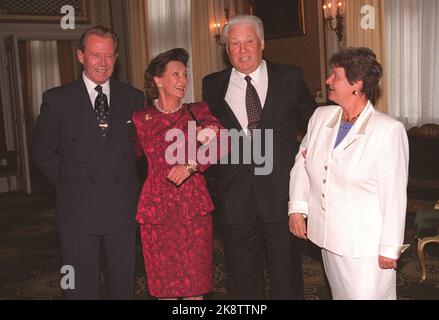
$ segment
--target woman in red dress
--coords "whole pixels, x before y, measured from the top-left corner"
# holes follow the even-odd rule
[[[210,164],[201,164],[195,159],[187,160],[188,144],[196,142],[189,139],[188,128],[196,127],[197,131],[203,128],[209,128],[216,139],[222,126],[216,118],[211,115],[205,103],[182,104],[188,84],[186,67],[189,57],[184,49],[177,48],[162,53],[152,60],[145,73],[145,87],[148,104],[147,108],[134,112],[133,119],[139,145],[148,159],[148,175],[140,196],[136,219],[140,225],[143,252],[150,294],[160,299],[182,298],[187,299],[203,299],[203,295],[212,290],[212,219],[210,213],[215,210],[202,174]],[[177,148],[183,148],[185,161],[175,164],[171,162]],[[182,134],[178,142],[168,138],[169,134],[176,131],[170,129],[179,129]]]

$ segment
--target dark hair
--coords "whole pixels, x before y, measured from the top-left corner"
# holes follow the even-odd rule
[[[79,44],[79,49],[83,52],[85,52],[86,43],[89,36],[94,35],[96,35],[103,38],[112,38],[114,42],[115,53],[119,52],[118,51],[118,38],[116,34],[114,32],[107,28],[102,26],[96,26],[92,28],[85,31],[81,37]]]
[[[164,73],[166,69],[167,64],[172,61],[177,61],[183,63],[186,67],[189,59],[189,54],[185,49],[181,48],[175,48],[161,53],[153,59],[148,67],[145,72],[144,77],[144,85],[146,97],[147,106],[149,107],[153,105],[153,100],[159,97],[157,86],[154,80],[154,77],[161,77]]]
[[[363,81],[363,86],[361,93],[366,95],[369,100],[373,100],[376,87],[382,76],[383,70],[381,64],[376,59],[376,55],[371,49],[363,47],[353,47],[344,49],[334,54],[329,61],[330,67],[340,67],[344,68],[348,82],[353,85],[355,81]]]

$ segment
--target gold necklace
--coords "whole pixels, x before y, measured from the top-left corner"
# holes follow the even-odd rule
[[[171,114],[176,112],[182,108],[183,104],[181,104],[176,108],[172,110],[166,110],[162,108],[157,104],[155,106],[157,110],[165,114]]]
[[[359,117],[361,113],[359,113],[359,114],[351,118],[349,117],[343,117],[342,115],[342,120],[345,122],[351,123],[356,121],[358,117]]]

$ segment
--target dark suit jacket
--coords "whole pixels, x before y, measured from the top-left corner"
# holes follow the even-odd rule
[[[64,86],[51,89],[44,93],[40,114],[37,119],[34,131],[32,154],[37,165],[56,188],[57,198],[57,222],[61,234],[107,234],[134,231],[136,226],[135,219],[139,189],[134,150],[135,135],[131,117],[134,110],[143,107],[145,97],[141,91],[117,81],[110,80],[110,105],[109,128],[107,138],[103,138],[97,123],[96,115],[90,100],[84,81],[81,79]]]
[[[248,219],[249,203],[256,201],[265,222],[272,223],[285,222],[288,218],[289,176],[299,144],[297,140],[298,127],[301,123],[306,129],[306,124],[317,106],[304,81],[301,69],[290,65],[267,63],[268,81],[268,91],[259,126],[260,129],[273,129],[273,171],[267,175],[254,175],[253,165],[239,164],[216,165],[217,190],[220,202],[223,221],[227,223],[243,223]],[[226,102],[225,98],[232,70],[228,69],[217,73],[210,74],[203,79],[203,100],[207,102],[213,115],[217,117],[226,129],[242,129],[233,112]]]

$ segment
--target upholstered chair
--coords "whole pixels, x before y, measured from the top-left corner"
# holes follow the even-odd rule
[[[436,206],[438,209],[419,209],[416,214],[415,221],[415,225],[417,228],[417,232],[418,246],[417,250],[418,256],[420,262],[421,270],[421,282],[425,281],[427,276],[425,256],[424,251],[425,246],[431,243],[435,243],[439,244],[439,200]]]

